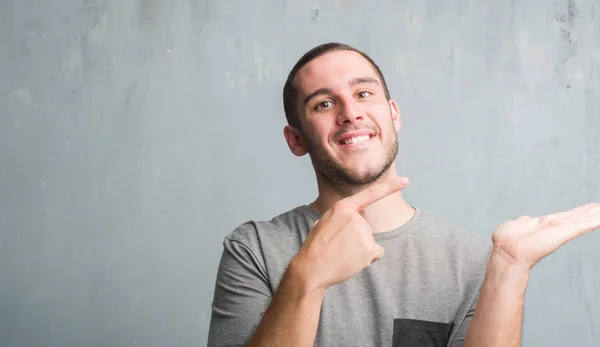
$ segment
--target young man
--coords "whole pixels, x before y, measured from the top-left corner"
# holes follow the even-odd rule
[[[245,223],[226,237],[216,283],[208,346],[503,346],[520,346],[523,300],[530,270],[537,262],[571,239],[600,226],[600,204],[589,204],[570,211],[538,218],[526,217],[505,223],[495,231],[491,241],[473,234],[405,202],[400,191],[409,184],[406,178],[398,177],[394,163],[397,152],[397,134],[401,126],[398,106],[390,97],[382,72],[366,54],[346,45],[329,42],[306,53],[293,68],[284,87],[284,108],[289,125],[285,127],[284,134],[291,152],[297,156],[310,155],[317,180],[318,196],[313,203],[297,207],[270,220]]]

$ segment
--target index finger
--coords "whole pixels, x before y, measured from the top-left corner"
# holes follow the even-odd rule
[[[398,177],[398,178],[389,182],[374,185],[352,196],[345,198],[347,206],[350,209],[358,212],[363,210],[375,202],[381,199],[401,190],[409,184],[407,177]]]

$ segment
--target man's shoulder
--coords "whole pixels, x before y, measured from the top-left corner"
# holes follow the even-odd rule
[[[236,248],[239,254],[245,254],[253,258],[265,272],[265,276],[270,280],[273,287],[277,287],[289,262],[297,253],[305,239],[312,224],[318,218],[318,214],[308,206],[304,205],[293,208],[267,220],[250,220],[240,225],[226,236],[224,242],[225,247],[229,249]]]
[[[245,222],[238,226],[225,237],[225,240],[241,242],[246,244],[255,242],[265,238],[278,241],[291,237],[306,236],[307,232],[314,221],[319,218],[317,212],[307,205],[300,205],[279,214],[269,219],[252,219]]]

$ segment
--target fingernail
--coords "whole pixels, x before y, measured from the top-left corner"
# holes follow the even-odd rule
[[[398,177],[398,181],[403,184],[408,184],[409,182],[408,178],[404,177]]]

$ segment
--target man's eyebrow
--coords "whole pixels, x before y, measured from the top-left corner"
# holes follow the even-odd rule
[[[303,104],[305,105],[313,98],[320,95],[327,94],[332,94],[329,88],[321,88],[316,91],[308,95],[304,100]]]
[[[358,84],[367,83],[373,83],[378,85],[380,84],[378,80],[374,78],[370,77],[356,77],[358,78],[353,78],[349,83],[350,86],[354,86]]]

